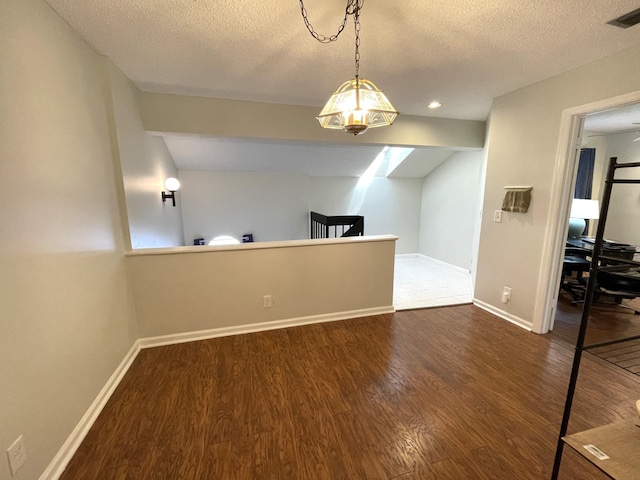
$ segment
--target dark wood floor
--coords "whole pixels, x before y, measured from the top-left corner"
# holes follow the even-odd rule
[[[569,315],[558,323],[558,333],[542,336],[524,331],[472,305],[413,311],[148,349],[142,350],[63,474],[62,479],[495,479],[549,479],[573,352],[567,341],[572,327]],[[640,384],[634,376],[587,355],[578,386],[570,431],[580,430],[634,415],[636,399],[640,398]],[[596,469],[567,448],[561,472],[562,479],[604,479]]]

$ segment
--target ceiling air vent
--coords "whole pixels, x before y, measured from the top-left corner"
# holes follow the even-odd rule
[[[640,8],[639,8],[608,22],[608,24],[625,29],[640,23]]]

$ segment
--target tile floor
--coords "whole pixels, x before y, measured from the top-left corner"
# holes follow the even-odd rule
[[[400,310],[470,303],[472,299],[472,294],[470,274],[459,269],[423,256],[402,256],[396,256],[395,262],[394,283],[394,306],[396,310]]]

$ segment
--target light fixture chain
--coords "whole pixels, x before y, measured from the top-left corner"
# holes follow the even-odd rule
[[[355,0],[355,4],[353,10],[354,21],[355,37],[355,76],[357,80],[359,77],[360,55],[359,49],[360,43],[360,19],[359,21],[360,11],[364,4],[364,0]]]
[[[306,26],[311,35],[318,41],[322,43],[328,43],[336,41],[339,36],[345,28],[347,21],[349,15],[356,15],[362,7],[359,3],[364,0],[347,0],[347,3],[345,11],[345,15],[336,33],[328,37],[315,31],[314,27],[309,22],[306,8],[305,8],[303,0],[299,0],[299,3],[303,19]]]

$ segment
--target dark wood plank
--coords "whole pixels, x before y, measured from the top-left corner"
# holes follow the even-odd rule
[[[139,354],[64,472],[62,480],[115,478],[228,479],[506,479],[539,480],[550,475],[573,352],[570,338],[578,327],[566,310],[552,335],[541,336],[529,333],[471,305],[419,310],[146,349]],[[584,356],[569,433],[603,425],[633,415],[640,385],[636,376],[591,355]],[[602,479],[603,475],[576,456],[567,453],[561,471],[561,479]],[[620,320],[613,320],[608,331],[603,316],[592,339],[601,340],[635,328],[628,314]]]

